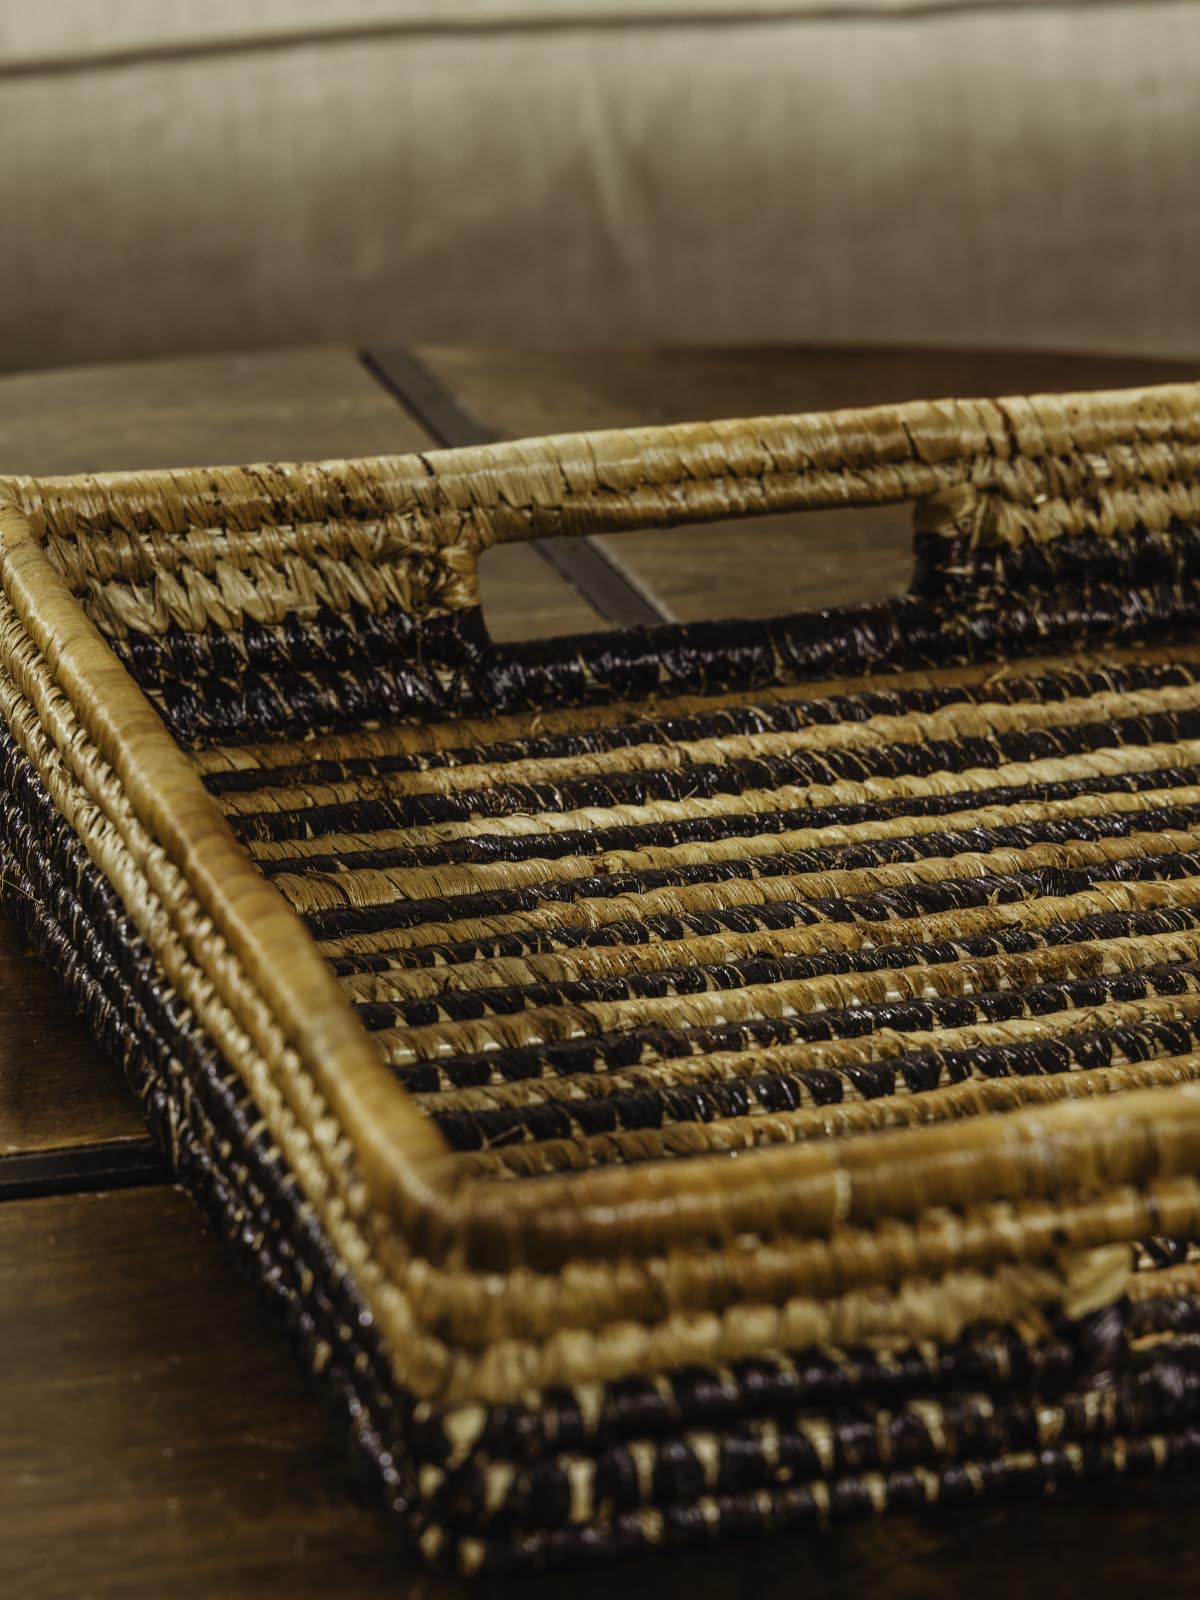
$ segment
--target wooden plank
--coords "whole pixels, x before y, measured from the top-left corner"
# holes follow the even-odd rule
[[[13,1202],[0,1208],[0,1349],[3,1353],[5,1402],[0,1437],[0,1592],[11,1600],[115,1596],[290,1596],[384,1592],[404,1566],[393,1535],[350,1495],[338,1434],[296,1369],[277,1330],[230,1268],[185,1195],[173,1188]]]
[[[116,1066],[100,1053],[85,1026],[71,1014],[58,984],[47,968],[27,949],[12,912],[0,906],[0,1194],[28,1189],[36,1174],[47,1174],[57,1162],[66,1183],[81,1176],[80,1147],[108,1146],[113,1163],[106,1170],[110,1175],[123,1167],[144,1170],[148,1145],[137,1102]],[[18,1159],[37,1155],[37,1163]]]
[[[482,601],[491,637],[498,643],[591,632],[604,629],[609,625],[564,578],[550,568],[531,546],[507,545],[486,551],[478,564]]]
[[[417,450],[428,444],[428,436],[365,371],[353,351],[341,346],[308,349],[207,356],[46,371],[0,378],[0,471],[48,474],[276,460],[308,460]]]
[[[1194,1593],[1200,1524],[1192,1513],[1196,1480],[1184,1476],[1064,1492],[1050,1501],[996,1503],[844,1526],[831,1535],[779,1537],[577,1573],[474,1586],[423,1572],[382,1519],[354,1498],[337,1428],[294,1364],[272,1320],[237,1278],[184,1194],[165,1188],[19,1202],[0,1207],[0,1342],[4,1371],[4,1406],[0,1437],[0,1591],[7,1600],[266,1600],[333,1600],[386,1595],[398,1600],[547,1600],[611,1600],[614,1582],[630,1600],[648,1600],[664,1591],[710,1600],[746,1594],[772,1600],[817,1593],[824,1600],[922,1600],[932,1593],[1007,1600],[1015,1593],[1120,1600],[1142,1593],[1169,1600]]]
[[[808,348],[522,352],[425,347],[418,354],[461,404],[505,437],[595,428],[829,409],[931,396],[1035,391],[1168,381],[1194,376],[1194,364],[1134,358],[1095,357],[1045,352]],[[909,583],[911,534],[906,507],[772,517],[606,539],[600,542],[668,614],[688,621],[723,615],[760,616],[900,593]]]

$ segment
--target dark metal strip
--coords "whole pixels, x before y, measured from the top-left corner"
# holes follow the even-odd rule
[[[420,358],[405,348],[388,348],[363,351],[361,357],[364,367],[400,402],[440,445],[453,448],[494,443],[498,436],[462,404]]]
[[[575,590],[605,619],[617,626],[653,625],[669,620],[668,616],[632,578],[616,565],[602,545],[590,537],[546,541],[536,541],[534,546],[545,561],[570,583]]]
[[[606,621],[622,627],[657,624],[670,618],[594,538],[585,537],[534,542],[530,545]],[[499,436],[465,408],[428,367],[408,349],[372,349],[361,356],[366,369],[404,405],[438,443],[451,448],[494,443]]]
[[[0,1157],[0,1201],[162,1184],[174,1181],[170,1168],[155,1145],[147,1138],[16,1153]]]

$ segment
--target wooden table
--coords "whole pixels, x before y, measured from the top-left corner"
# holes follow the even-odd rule
[[[0,1595],[7,1600],[90,1600],[402,1595],[407,1600],[561,1593],[561,1578],[471,1589],[418,1569],[390,1530],[355,1499],[333,1423],[291,1363],[271,1321],[239,1280],[144,1136],[132,1097],[0,911]],[[520,354],[444,349],[358,353],[330,348],[0,378],[0,471],[46,472],[394,452],[505,435],[864,403],[943,393],[981,393],[1154,381],[1191,374],[1187,364],[1029,354],[776,350]],[[1200,1526],[1192,1519],[1193,1479],[1092,1487],[1048,1502],[1016,1503],[846,1527],[829,1538],[789,1538],[653,1560],[571,1580],[577,1600],[609,1595],[615,1581],[635,1600],[662,1587],[703,1597],[753,1592],[765,1600],[814,1590],[834,1600],[972,1592],[974,1600],[1027,1595],[1191,1595],[1200,1558]],[[494,632],[507,638],[597,628],[641,616],[748,614],[898,590],[907,578],[904,517],[885,513],[773,519],[737,532],[719,527],[597,541],[583,551],[508,549],[489,555],[483,590]]]

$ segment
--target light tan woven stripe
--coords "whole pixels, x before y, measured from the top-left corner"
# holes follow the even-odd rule
[[[508,1393],[551,1383],[613,1378],[621,1371],[662,1371],[663,1341],[670,1341],[677,1364],[718,1365],[755,1346],[775,1351],[803,1349],[827,1336],[813,1329],[814,1305],[876,1286],[858,1306],[859,1338],[885,1337],[904,1330],[883,1305],[900,1293],[899,1284],[990,1268],[1001,1279],[1003,1265],[1043,1267],[1056,1259],[1067,1275],[1109,1263],[1105,1302],[1132,1276],[1132,1250],[1121,1249],[1117,1274],[1111,1270],[1119,1247],[1156,1230],[1182,1237],[1195,1229],[1200,1212],[1200,1186],[1190,1176],[1152,1183],[1145,1191],[1116,1186],[1100,1198],[940,1212],[913,1226],[898,1220],[894,1229],[871,1235],[847,1227],[831,1243],[818,1271],[808,1265],[800,1249],[756,1245],[754,1268],[744,1276],[739,1246],[727,1248],[717,1266],[736,1267],[737,1284],[714,1274],[707,1283],[713,1309],[726,1308],[721,1317],[684,1320],[662,1310],[696,1294],[701,1269],[697,1258],[677,1257],[665,1265],[655,1296],[626,1263],[614,1263],[597,1275],[574,1262],[558,1282],[546,1276],[528,1282],[512,1309],[526,1336],[506,1340],[482,1280],[474,1284],[476,1323],[468,1330],[469,1300],[459,1304],[464,1350],[479,1354],[475,1378],[484,1393],[497,1393],[496,1379],[525,1372],[527,1381],[504,1385]],[[415,1262],[408,1282],[420,1320],[432,1321],[444,1310],[442,1295],[425,1296],[423,1266]],[[628,1321],[600,1325],[595,1296],[610,1304],[614,1279],[623,1295]],[[818,1152],[812,1146],[761,1150],[754,1161],[768,1165]],[[1044,1118],[1096,1113],[1100,1101],[1064,1104],[1040,1115]],[[1059,1255],[1054,1241],[1065,1237],[1091,1244]],[[562,1326],[561,1292],[572,1294],[571,1327]],[[961,1136],[974,1123],[936,1130]],[[498,1197],[517,1191],[517,1184],[497,1184]],[[880,1320],[872,1325],[864,1311],[873,1301]],[[893,1280],[882,1269],[881,1250],[892,1265]],[[826,1330],[837,1309],[825,1303]],[[809,1294],[794,1293],[799,1281],[812,1286]],[[952,1309],[944,1298],[934,1316]],[[613,1169],[628,1180],[635,1169]],[[867,1141],[853,1141],[849,1149],[863,1149]]]
[[[423,998],[471,989],[652,972],[668,968],[718,964],[757,955],[805,955],[850,952],[941,941],[953,942],[1007,928],[1038,930],[1091,916],[1169,906],[1192,906],[1200,901],[1200,877],[1178,881],[1111,883],[1070,896],[1050,896],[882,922],[824,923],[747,934],[725,933],[657,943],[568,948],[552,953],[447,963],[425,968],[392,967],[380,972],[354,973],[339,980],[348,996],[356,1001],[393,998]]]
[[[1144,1304],[1159,1299],[1178,1297],[1191,1299],[1200,1294],[1200,1262],[1192,1260],[1174,1266],[1138,1274],[1131,1280],[1126,1292],[1135,1303]],[[1144,1347],[1158,1339],[1169,1335],[1151,1335],[1139,1343]]]
[[[526,930],[571,927],[595,928],[622,918],[641,920],[651,915],[768,904],[784,900],[842,898],[915,883],[935,884],[987,875],[1008,875],[1041,867],[1093,867],[1160,853],[1194,854],[1200,847],[1200,835],[1176,830],[1091,841],[1001,849],[866,868],[687,885],[612,897],[557,901],[526,911],[463,918],[320,941],[327,954],[370,950],[381,947],[407,948]],[[376,885],[389,899],[387,874],[358,874],[363,899],[355,901],[344,886],[339,893],[309,877],[280,873],[275,884],[296,908],[306,912],[325,906],[378,903],[370,896]]]
[[[145,585],[78,583],[75,587],[89,616],[109,638],[123,639],[132,631],[158,638],[172,627],[193,633],[214,629],[236,630],[248,621],[277,626],[290,617],[312,619],[322,610],[343,613],[355,605],[377,616],[390,608],[430,616],[479,604],[472,552],[441,551],[427,556],[417,552],[388,560],[352,557],[306,560],[298,555],[283,563],[248,557],[238,566],[218,567],[211,577],[185,567],[178,576],[165,571]]]
[[[750,868],[762,861],[766,874],[776,856],[837,846],[836,830],[809,830],[631,851],[611,851],[498,863],[447,864],[434,867],[388,867],[354,868],[347,863],[334,872],[278,872],[273,880],[297,908],[306,913],[335,908],[459,897],[523,887],[588,880],[612,875],[687,868],[701,870],[736,861]],[[1093,797],[1091,806],[1059,812],[1055,803],[1034,803],[1012,809],[1023,814],[1010,820],[1050,824],[1060,815],[1088,818],[1100,826],[1106,817],[1134,816],[1151,808],[1146,805],[1106,805]],[[904,838],[951,832],[943,817],[917,819],[923,826],[901,829],[898,818],[876,828],[875,839]],[[1188,787],[1174,792],[1171,804],[1193,806],[1200,791]],[[1009,820],[993,812],[991,818],[974,824],[981,830],[1004,827]],[[857,869],[865,873],[893,869],[882,866]],[[1138,836],[1147,839],[1169,836],[1146,832]],[[1144,793],[1118,798],[1143,800]],[[859,841],[870,842],[871,834],[863,833]]]
[[[327,835],[315,840],[251,841],[248,847],[257,860],[279,859],[295,855],[351,853],[369,837],[369,848],[435,846],[450,840],[492,835],[525,837],[546,833],[687,821],[698,817],[751,816],[803,809],[814,812],[814,826],[820,826],[820,811],[835,806],[885,803],[892,800],[961,794],[965,797],[984,791],[1105,778],[1172,767],[1193,767],[1200,763],[1200,741],[1186,741],[1121,747],[1001,766],[940,771],[927,776],[873,777],[864,781],[845,779],[828,784],[790,785],[725,795],[586,808],[574,811],[514,813],[381,831],[371,834]]]

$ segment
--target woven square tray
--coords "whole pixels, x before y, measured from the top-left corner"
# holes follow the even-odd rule
[[[340,1398],[371,1479],[428,1558],[471,1572],[569,1560],[1189,1461],[1200,1452],[1200,1179],[1200,643],[1200,389],[1179,386],[1115,394],[962,402],[579,436],[372,461],[3,482],[0,488],[0,858],[28,930],[137,1085],[149,1123],[237,1256],[281,1311],[306,1362]],[[902,599],[818,613],[497,647],[483,624],[474,565],[488,544],[825,505],[915,502],[914,584]]]

